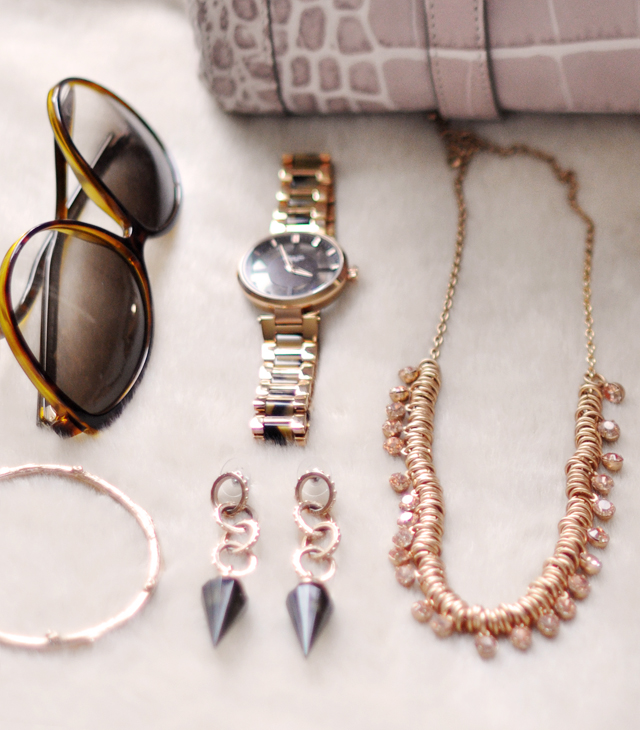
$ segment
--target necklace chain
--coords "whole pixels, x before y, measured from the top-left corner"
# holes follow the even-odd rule
[[[579,188],[576,173],[570,169],[563,168],[554,156],[543,151],[525,144],[502,146],[489,141],[469,131],[454,129],[438,115],[434,113],[433,118],[447,150],[449,165],[458,171],[453,184],[458,211],[455,251],[444,304],[430,354],[430,359],[435,360],[439,358],[456,289],[466,236],[467,206],[464,193],[464,183],[470,163],[477,152],[488,152],[504,158],[519,155],[539,160],[549,165],[556,179],[567,187],[567,200],[570,208],[585,223],[585,238],[583,280],[583,302],[587,356],[587,374],[592,379],[596,376],[595,343],[591,298],[591,277],[595,227],[594,221],[579,204],[577,196]]]
[[[604,529],[594,524],[595,518],[608,521],[616,510],[607,496],[614,483],[610,476],[597,470],[601,466],[612,473],[620,470],[624,459],[616,453],[603,453],[603,441],[615,442],[621,433],[617,423],[603,417],[603,400],[619,403],[624,399],[624,388],[597,375],[591,299],[591,279],[595,224],[578,202],[578,184],[575,172],[560,166],[555,156],[524,144],[502,146],[489,142],[472,132],[453,129],[437,115],[432,116],[447,150],[449,163],[457,172],[454,182],[458,213],[455,253],[445,300],[430,355],[417,366],[404,368],[398,373],[404,385],[392,387],[383,430],[386,440],[383,447],[391,455],[404,457],[407,471],[394,473],[389,480],[394,491],[402,494],[397,532],[389,558],[396,567],[396,579],[408,589],[417,582],[425,598],[412,604],[412,613],[419,622],[428,622],[437,636],[446,637],[455,632],[474,634],[477,651],[486,659],[496,654],[498,637],[507,634],[515,647],[524,651],[531,645],[533,627],[546,637],[556,636],[561,620],[570,620],[576,613],[575,599],[586,598],[590,589],[588,578],[600,571],[600,561],[588,552],[588,547],[605,548],[610,538]],[[575,425],[576,450],[566,465],[566,511],[558,525],[559,535],[553,555],[546,561],[538,578],[529,584],[524,595],[513,603],[502,603],[492,609],[468,603],[448,586],[442,554],[445,508],[443,491],[437,476],[432,454],[436,404],[441,383],[438,360],[456,290],[466,236],[467,210],[463,185],[471,161],[477,152],[489,152],[505,158],[521,155],[547,163],[557,180],[566,186],[567,204],[585,225],[583,281],[583,300],[588,367],[579,394]]]

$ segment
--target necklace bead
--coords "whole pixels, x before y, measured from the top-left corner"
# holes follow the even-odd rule
[[[547,638],[554,638],[558,634],[560,626],[560,618],[554,613],[544,613],[539,618],[537,622],[537,627],[540,633]]]
[[[401,421],[397,420],[388,420],[383,424],[382,429],[384,436],[388,438],[395,436],[403,432],[403,425]]]
[[[410,564],[405,564],[397,567],[395,573],[398,583],[404,587],[410,588],[415,583],[415,568]]]
[[[402,420],[406,413],[406,408],[402,403],[398,402],[392,402],[391,404],[387,405],[386,410],[387,415],[390,420]]]
[[[395,492],[400,493],[404,492],[411,487],[411,479],[405,474],[399,473],[395,473],[390,476],[389,481],[390,485]]]
[[[384,442],[383,447],[391,456],[396,456],[400,455],[404,446],[404,442],[400,438],[396,437],[390,437]]]
[[[590,586],[586,577],[577,573],[568,577],[568,587],[574,597],[580,600],[582,600],[588,596],[590,592]]]
[[[449,616],[445,615],[435,614],[430,621],[430,626],[431,628],[438,638],[447,638],[452,635],[454,628],[453,620]]]
[[[415,620],[421,623],[426,623],[433,617],[433,610],[430,604],[426,601],[417,601],[412,604],[411,609],[411,613]]]
[[[592,477],[591,481],[591,485],[594,490],[605,496],[609,494],[614,485],[614,481],[609,475],[603,474],[597,474]]]
[[[577,608],[575,603],[567,593],[563,593],[558,598],[554,606],[554,609],[558,616],[563,620],[570,620],[574,618],[576,614]]]
[[[418,377],[420,372],[417,368],[411,366],[403,368],[399,372],[399,376],[402,381],[406,384],[410,384],[414,382]]]
[[[521,651],[525,651],[529,649],[532,643],[532,632],[530,628],[524,625],[520,625],[513,628],[510,634],[510,640],[514,647]]]
[[[596,498],[593,504],[593,509],[596,516],[603,520],[608,520],[612,518],[615,513],[615,506],[607,499],[603,497]]]
[[[392,402],[405,402],[409,400],[411,392],[406,386],[396,386],[390,390],[390,395]]]
[[[621,470],[623,465],[623,457],[618,454],[612,452],[608,452],[610,453],[603,454],[601,459],[603,466],[613,473],[617,472]]]
[[[400,515],[397,520],[397,524],[401,527],[410,527],[416,524],[418,519],[417,515],[413,512],[409,511],[403,511]]]
[[[481,658],[486,659],[492,658],[497,654],[498,643],[495,637],[487,633],[477,633],[475,639],[475,646]]]
[[[418,495],[414,490],[412,492],[403,496],[400,501],[400,508],[403,510],[414,511],[418,507],[419,503]]]
[[[606,383],[603,387],[603,392],[604,396],[608,401],[612,403],[617,404],[621,403],[624,399],[625,395],[625,390],[621,384],[617,383]]]
[[[603,549],[608,545],[609,541],[609,536],[603,528],[597,527],[591,527],[587,532],[587,537],[589,542],[595,547]]]
[[[396,567],[407,563],[410,561],[411,557],[407,550],[399,547],[393,547],[389,552],[389,558],[392,563]]]
[[[596,557],[589,553],[585,552],[580,557],[580,566],[585,573],[592,576],[596,575],[600,572],[602,565],[600,561]]]
[[[608,442],[613,442],[617,441],[620,435],[620,427],[612,420],[603,420],[598,425],[598,431],[604,440]]]
[[[405,527],[401,527],[392,539],[396,546],[405,549],[410,547],[413,541],[413,532],[409,529]]]

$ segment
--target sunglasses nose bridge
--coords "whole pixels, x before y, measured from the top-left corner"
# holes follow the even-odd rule
[[[147,232],[143,229],[130,226],[128,230],[125,231],[124,236],[127,241],[139,259],[142,260],[144,245],[149,236]]]

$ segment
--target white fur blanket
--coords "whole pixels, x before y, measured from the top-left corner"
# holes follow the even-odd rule
[[[116,91],[143,115],[171,149],[183,178],[184,207],[172,233],[145,245],[156,313],[155,345],[145,378],[121,418],[99,436],[63,440],[35,426],[35,392],[6,347],[0,343],[0,464],[39,462],[78,464],[118,486],[153,515],[163,548],[164,568],[157,594],[140,616],[90,649],[33,654],[0,647],[0,727],[10,730],[149,728],[346,728],[377,730],[396,728],[633,728],[639,715],[640,597],[639,387],[640,337],[640,124],[636,118],[523,116],[475,127],[496,141],[522,140],[550,151],[579,174],[581,201],[597,222],[593,299],[599,370],[627,387],[628,398],[621,407],[606,406],[623,430],[617,449],[628,459],[611,498],[618,508],[591,595],[554,641],[537,635],[530,653],[519,654],[504,640],[493,663],[481,662],[468,636],[441,641],[409,615],[413,594],[397,585],[387,555],[397,516],[397,499],[387,485],[388,475],[401,466],[381,449],[385,403],[398,369],[428,355],[443,299],[453,251],[456,208],[441,143],[424,116],[337,117],[321,119],[235,118],[223,115],[197,79],[198,56],[180,0],[0,0],[0,214],[4,250],[28,228],[52,217],[54,208],[53,144],[44,106],[49,86],[69,75],[88,77]],[[441,362],[444,380],[436,418],[435,455],[447,502],[444,556],[451,584],[468,600],[491,605],[519,597],[552,551],[564,505],[564,466],[573,449],[573,414],[585,363],[581,294],[582,228],[566,207],[563,191],[542,165],[484,157],[474,162],[468,180],[469,238]],[[361,278],[323,317],[321,354],[309,444],[305,450],[269,448],[253,442],[247,427],[260,359],[260,329],[234,278],[237,262],[248,247],[266,233],[274,201],[280,154],[295,150],[332,152],[336,164],[338,236]],[[0,487],[0,631],[41,631],[85,626],[114,613],[142,583],[145,544],[134,522],[111,503],[76,485],[36,483]],[[293,489],[300,465],[314,461],[333,473],[339,491],[335,515],[343,534],[336,577],[328,584],[336,609],[307,661],[301,655],[283,601],[296,582],[290,559],[299,538],[292,519]],[[249,608],[215,651],[209,643],[199,587],[214,574],[209,556],[219,534],[213,523],[208,494],[212,480],[231,456],[243,461],[253,480],[252,502],[261,521],[257,571],[244,581]]]

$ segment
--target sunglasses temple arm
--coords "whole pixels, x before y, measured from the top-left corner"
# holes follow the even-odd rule
[[[66,196],[67,174],[67,165],[59,146],[55,143],[56,192],[56,212],[55,216],[56,220],[63,220],[68,219],[77,220],[88,199],[88,198],[79,184],[69,200],[68,201]]]
[[[56,185],[56,207],[55,220],[64,220],[68,219],[77,220],[88,199],[79,184],[69,200],[67,200],[67,164],[61,151],[57,143],[55,143],[55,163]]]
[[[67,164],[63,154],[58,144],[54,141],[55,147],[56,191],[56,220],[63,220],[67,219],[78,220],[83,209],[89,198],[79,184],[68,201],[66,196],[67,184]],[[105,139],[91,166],[96,174],[102,174],[106,170],[116,156],[118,143],[121,139],[110,133]]]
[[[67,166],[62,152],[57,142],[54,142],[55,152],[56,199],[56,211],[55,218],[62,221],[68,217],[67,196],[66,192],[67,188]]]

